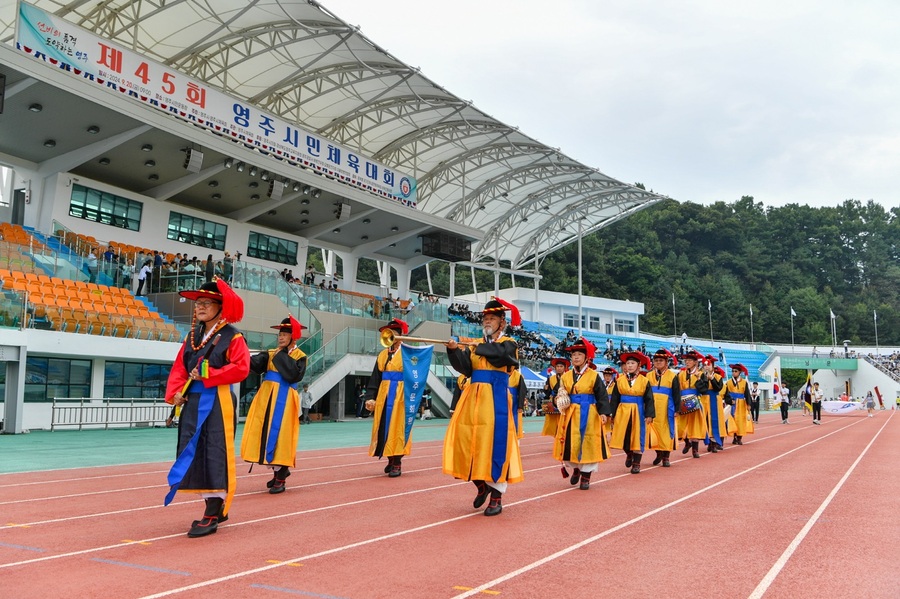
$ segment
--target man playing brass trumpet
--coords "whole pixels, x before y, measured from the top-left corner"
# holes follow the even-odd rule
[[[445,438],[443,456],[443,472],[459,479],[472,481],[478,490],[472,506],[479,508],[484,504],[490,492],[490,502],[483,514],[493,516],[502,512],[501,497],[509,483],[519,482],[524,478],[522,464],[513,416],[514,405],[508,388],[510,370],[518,365],[516,341],[504,335],[507,324],[505,311],[513,310],[512,323],[516,327],[520,322],[517,310],[511,304],[494,299],[486,303],[482,316],[484,339],[472,348],[462,349],[454,339],[447,342],[447,351],[451,366],[463,375],[470,377],[470,381],[463,391],[451,419]]]

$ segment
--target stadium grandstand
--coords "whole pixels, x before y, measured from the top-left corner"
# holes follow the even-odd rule
[[[540,296],[540,262],[547,254],[666,198],[604,175],[479,110],[387,52],[318,2],[222,0],[215,3],[120,0],[98,3],[38,1],[0,4],[0,307],[3,432],[88,424],[85,409],[123,402],[154,405],[161,401],[169,366],[190,323],[190,307],[177,292],[197,287],[214,274],[230,281],[245,301],[246,317],[239,325],[253,351],[274,345],[271,326],[289,312],[309,327],[301,347],[310,357],[307,374],[319,413],[338,420],[353,412],[354,388],[368,377],[378,350],[378,327],[401,312],[415,336],[443,338],[469,333],[464,315],[447,313],[462,300],[454,296],[410,304],[410,272],[438,259],[457,267],[508,272],[533,282],[529,293]],[[539,320],[537,309],[521,331],[522,346],[535,370],[570,328]],[[598,345],[670,347],[678,340],[642,337],[635,312],[632,330],[585,331]],[[452,371],[438,353],[429,378],[436,413],[446,415]],[[729,347],[763,381],[772,352]],[[377,262],[379,282],[362,282],[356,277],[361,258]],[[242,413],[259,382],[253,375],[239,389]],[[160,423],[157,413],[122,417],[128,425]],[[309,252],[321,252],[325,272],[307,273]],[[79,405],[77,422],[66,420],[64,406]],[[577,232],[561,223],[580,222]]]

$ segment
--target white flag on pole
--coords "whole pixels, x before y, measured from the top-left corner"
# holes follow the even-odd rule
[[[672,299],[673,307],[675,307],[675,297],[674,292],[672,295]]]
[[[753,315],[752,304],[750,304],[750,316],[752,316]]]
[[[796,317],[797,315],[793,308],[791,307],[790,311],[791,313],[791,317]]]
[[[833,310],[830,310],[830,317],[833,321],[836,317],[834,313]]]
[[[874,309],[873,311],[873,317],[876,322],[877,320],[877,313]]]
[[[708,300],[708,310],[711,311],[711,300]]]

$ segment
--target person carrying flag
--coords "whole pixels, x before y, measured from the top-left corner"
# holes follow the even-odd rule
[[[249,409],[244,427],[241,446],[241,458],[247,462],[264,465],[272,468],[274,472],[273,478],[266,483],[270,494],[284,493],[286,478],[291,475],[290,468],[295,466],[300,424],[300,398],[296,387],[306,373],[307,355],[296,346],[305,327],[290,315],[279,324],[271,327],[278,330],[277,347],[251,357],[250,370],[264,376]]]
[[[640,373],[641,368],[649,369],[651,365],[649,358],[640,352],[626,352],[620,355],[620,359],[623,363],[623,373],[618,376],[610,398],[611,408],[614,418],[610,446],[625,451],[626,457],[625,466],[631,469],[631,474],[639,474],[643,452],[647,447],[648,435],[647,426],[651,424],[656,415],[655,403],[650,383],[647,377]]]
[[[487,302],[482,313],[483,340],[464,350],[454,338],[447,342],[447,351],[451,367],[471,379],[461,395],[446,432],[443,450],[443,472],[456,478],[473,482],[478,489],[472,506],[477,509],[482,506],[490,495],[490,502],[484,512],[484,516],[494,516],[502,513],[502,494],[508,489],[508,484],[522,481],[525,477],[514,423],[512,398],[509,392],[509,372],[518,365],[516,341],[504,334],[507,326],[506,311],[512,311],[511,324],[518,327],[521,322],[517,309],[511,304],[495,298]]]
[[[401,341],[396,339],[393,344],[379,353],[367,386],[365,408],[374,413],[369,453],[373,457],[388,457],[388,462],[384,469],[385,474],[392,478],[401,476],[401,460],[404,455],[409,455],[411,451],[411,438],[405,438],[405,405],[402,356],[400,351]],[[401,336],[408,334],[408,324],[404,321],[394,318],[387,324],[379,328],[379,332],[390,330]]]
[[[560,420],[553,451],[554,458],[563,462],[562,472],[563,478],[570,477],[567,468],[574,469],[569,481],[572,485],[580,484],[580,490],[589,490],[592,473],[598,469],[599,463],[606,460],[610,455],[606,437],[602,426],[609,418],[611,411],[605,384],[595,369],[590,367],[596,351],[595,346],[582,337],[564,350],[571,355],[572,368],[562,375],[556,401],[560,414]]]
[[[754,428],[750,408],[752,398],[746,378],[741,378],[748,376],[748,369],[740,363],[736,363],[731,366],[732,376],[726,384],[726,402],[730,407],[730,416],[726,422],[726,429],[728,433],[733,434],[732,444],[741,445],[743,436],[754,433]]]
[[[243,381],[249,373],[250,355],[244,337],[233,325],[243,318],[243,301],[222,278],[202,285],[198,290],[178,292],[184,297],[194,302],[191,329],[176,357],[168,379],[165,398],[167,403],[182,407],[178,428],[177,458],[167,477],[170,490],[164,502],[168,506],[177,491],[199,494],[204,497],[206,505],[202,519],[192,522],[188,537],[200,537],[215,533],[219,524],[227,519],[236,484],[234,440],[237,417],[234,408],[236,401],[230,385]]]
[[[653,394],[656,414],[652,423],[654,433],[651,448],[656,451],[656,457],[653,462],[654,467],[662,463],[662,467],[671,467],[670,455],[676,446],[676,434],[675,419],[681,403],[681,397],[677,373],[669,368],[670,364],[677,367],[678,362],[674,355],[664,348],[659,348],[652,357],[653,368],[647,374]]]

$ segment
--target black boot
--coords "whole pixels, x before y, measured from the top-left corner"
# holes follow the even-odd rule
[[[395,456],[393,464],[390,472],[388,476],[392,478],[401,476],[401,456]]]
[[[632,457],[632,461],[631,474],[638,474],[640,473],[642,454],[637,452],[633,452]]]
[[[690,450],[692,445],[689,439],[685,438],[685,444],[683,449],[682,450],[682,454],[687,454],[689,450]]]
[[[583,476],[578,468],[575,468],[571,477],[570,478],[570,484],[573,485],[578,484],[579,480],[579,478]]]
[[[699,447],[699,441],[692,441],[691,443],[692,455],[693,458],[700,458]]]
[[[742,438],[742,436],[735,436],[737,445],[743,445]]]
[[[228,520],[229,518],[228,516],[223,514],[222,511],[224,508],[224,500],[219,508],[218,519],[218,523],[222,523]],[[197,526],[202,520],[194,520],[192,523],[192,527]],[[209,506],[210,499],[204,499],[207,509]]]
[[[491,499],[488,506],[484,511],[484,516],[494,516],[500,514],[502,511],[501,498],[503,494],[495,489],[491,489]]]
[[[719,444],[713,441],[711,441],[709,447],[709,451],[713,453],[718,453],[720,448]]]
[[[215,533],[217,529],[219,518],[223,508],[224,500],[220,498],[210,498],[206,500],[206,507],[204,515],[202,519],[194,523],[189,531],[187,536],[193,538],[205,536]]]
[[[732,444],[735,445],[739,444],[738,443],[738,439],[737,435],[735,435],[732,440]]]
[[[384,473],[388,475],[391,471],[394,463],[394,457],[388,457],[388,462],[386,466],[384,468]]]
[[[489,492],[489,488],[483,480],[477,480],[473,481],[477,489],[477,493],[475,498],[473,502],[473,507],[476,509],[480,508],[485,502],[488,496]]]
[[[266,485],[269,489],[273,488],[278,478],[281,478],[283,482],[291,474],[288,467],[282,467],[278,470],[273,471],[273,478],[268,481]],[[283,469],[285,472],[284,476],[279,475]]]
[[[626,450],[626,455],[625,466],[626,468],[630,468],[632,466],[633,462],[633,455],[632,451],[628,450]]]
[[[579,490],[588,490],[590,486],[591,473],[582,473],[580,477],[580,483]]]
[[[656,453],[656,457],[652,463],[653,466],[657,466],[662,462],[664,453],[666,453],[657,450]]]
[[[286,488],[285,482],[287,478],[291,473],[288,466],[283,466],[276,471],[273,482],[269,490],[269,494],[278,494],[284,492]]]
[[[670,456],[669,458],[671,452],[667,451],[665,451],[664,453],[663,451],[662,466],[666,468],[667,468],[671,466],[670,460]]]

